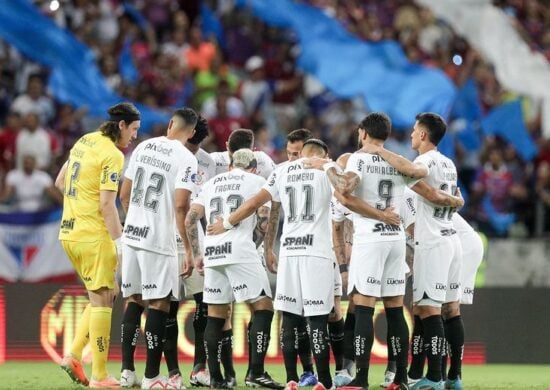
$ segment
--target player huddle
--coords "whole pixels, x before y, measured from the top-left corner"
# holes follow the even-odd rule
[[[144,389],[184,389],[177,353],[178,326],[176,318],[180,300],[192,296],[197,303],[192,325],[195,331],[195,356],[190,381],[192,385],[226,390],[238,385],[232,361],[231,303],[247,302],[252,314],[248,329],[249,363],[245,381],[246,386],[295,390],[303,386],[314,386],[315,390],[337,387],[348,390],[367,389],[370,354],[374,338],[373,317],[376,300],[383,300],[387,317],[388,367],[383,386],[392,389],[462,389],[461,375],[464,329],[460,315],[460,303],[472,304],[475,274],[483,253],[478,235],[455,211],[464,204],[458,188],[455,164],[436,150],[447,126],[437,114],[419,113],[411,136],[412,146],[420,155],[412,162],[383,148],[392,124],[383,113],[370,113],[357,127],[360,150],[332,162],[327,145],[304,128],[289,133],[287,140],[288,161],[276,166],[264,152],[253,152],[253,132],[239,128],[230,135],[226,152],[208,154],[199,146],[208,133],[206,122],[190,109],[175,110],[165,136],[144,140],[132,152],[119,195],[126,217],[124,229],[109,215],[123,167],[113,145],[124,146],[123,135],[139,128],[139,112],[125,102],[112,108],[122,110],[107,121],[119,129],[119,137],[106,137],[102,131],[83,136],[71,150],[68,175],[62,169],[57,182],[65,188],[64,220],[75,219],[71,232],[60,231],[60,239],[89,293],[91,304],[85,311],[69,355],[63,359],[62,366],[75,381],[96,388],[132,387],[139,384]],[[114,272],[117,256],[113,242],[117,242],[122,294],[127,301],[122,324],[122,366],[120,382],[108,375],[105,366],[109,345],[110,313],[116,286]],[[286,372],[286,384],[277,383],[264,369],[274,309],[282,313],[280,340]],[[408,273],[412,273],[415,322],[411,344],[412,363],[408,369],[409,331],[403,315],[403,300]],[[142,381],[137,380],[133,356],[141,328],[141,315],[145,309],[146,366]],[[89,382],[79,361],[88,337],[92,346],[92,378]],[[93,142],[104,142],[118,163],[108,162],[102,152],[93,148]],[[344,289],[351,300],[345,321],[339,303]],[[88,221],[101,225],[101,237],[91,237]],[[161,355],[165,356],[169,377],[160,376]],[[276,289],[272,292],[267,272],[277,273]],[[329,363],[331,349],[337,365],[333,381]],[[283,225],[278,252],[274,249],[281,219]],[[102,312],[101,320],[90,321],[90,313]],[[447,377],[445,365],[447,349],[451,358]],[[298,376],[297,357],[303,365],[303,374]],[[406,256],[415,257],[409,270]],[[82,205],[72,196],[80,191]],[[85,209],[94,203],[94,215]],[[422,372],[427,358],[429,370]]]

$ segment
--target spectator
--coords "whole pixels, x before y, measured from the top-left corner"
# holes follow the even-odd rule
[[[40,76],[34,75],[29,77],[26,93],[17,97],[14,101],[11,107],[11,110],[15,111],[24,116],[32,112],[38,115],[41,125],[46,125],[54,116],[54,108],[52,100],[44,94],[44,89],[43,82]]]
[[[229,117],[227,110],[227,103],[228,97],[225,95],[218,95],[216,102],[216,107],[217,115],[210,119],[208,122],[211,133],[208,140],[213,141],[218,151],[222,151],[226,150],[226,143],[232,131],[245,126],[245,121],[240,118]]]
[[[6,172],[13,168],[13,162],[15,157],[16,145],[16,140],[21,127],[21,117],[19,113],[11,111],[7,115],[4,128],[0,132],[0,170]]]
[[[15,169],[10,171],[6,178],[6,185],[3,192],[1,200],[4,201],[13,198],[14,211],[29,212],[35,212],[40,210],[46,208],[47,204],[43,194],[47,194],[51,200],[58,204],[63,204],[63,197],[60,191],[54,186],[52,178],[45,172],[36,169],[36,160],[34,156],[30,155],[24,155],[22,169]]]
[[[23,156],[27,155],[31,155],[35,157],[38,169],[44,170],[48,170],[53,156],[58,150],[58,145],[56,139],[47,132],[44,128],[40,126],[38,115],[32,112],[26,115],[24,119],[24,127],[19,133],[16,140],[16,167],[21,170],[23,166]]]
[[[216,96],[222,95],[227,96],[227,105],[226,109],[229,117],[238,118],[244,117],[244,105],[242,101],[238,98],[232,95],[229,83],[223,79],[218,82],[217,91],[215,95],[206,100],[202,106],[201,113],[204,118],[209,119],[213,117],[217,116],[217,100]]]
[[[201,70],[205,71],[210,69],[213,60],[216,55],[216,48],[214,44],[210,42],[203,41],[201,31],[199,27],[193,26],[190,31],[190,46],[186,49],[185,54],[186,61],[188,68],[191,72]]]
[[[539,198],[539,207],[537,211],[542,213],[539,225],[537,229],[539,234],[543,232],[550,233],[550,163],[544,162],[539,166],[537,171],[536,192]]]

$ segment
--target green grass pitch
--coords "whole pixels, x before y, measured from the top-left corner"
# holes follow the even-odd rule
[[[479,365],[465,366],[463,370],[465,389],[469,390],[488,389],[550,389],[550,365],[514,365],[492,364],[490,365]],[[0,366],[0,389],[77,389],[82,387],[72,385],[67,375],[52,362],[31,363],[27,362],[9,362]],[[370,372],[370,389],[377,389],[383,377],[384,365],[372,365]],[[284,368],[282,363],[278,365],[274,364],[267,365],[267,369],[277,381],[284,381]],[[245,366],[239,363],[236,367],[237,371],[237,379],[240,384],[244,384],[244,378]],[[118,376],[119,364],[109,363],[110,372]],[[186,374],[191,369],[190,364],[185,363],[180,366]],[[138,376],[143,374],[143,364],[139,363],[137,367]],[[90,369],[89,364],[86,368],[88,374]],[[244,386],[237,389],[245,389]]]

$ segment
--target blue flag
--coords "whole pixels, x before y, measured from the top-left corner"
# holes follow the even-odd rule
[[[269,1],[261,0],[240,0],[239,4],[246,4],[251,7],[255,15],[268,24],[278,27],[290,28],[297,33],[301,49],[298,64],[303,70],[313,75],[337,96],[343,98],[364,97],[367,105],[372,111],[383,111],[389,115],[395,127],[406,128],[412,126],[418,113],[429,111],[448,117],[456,92],[453,82],[441,71],[410,63],[398,43],[394,41],[387,41],[380,43],[366,43],[351,35],[337,20],[326,15],[320,9],[286,0]]]
[[[481,125],[485,134],[492,135],[496,135],[500,136],[513,146],[523,160],[532,160],[538,154],[538,148],[528,132],[523,118],[520,100],[516,100],[511,102],[505,103],[495,108],[482,120]]]
[[[126,39],[124,43],[121,51],[119,57],[119,70],[123,80],[129,84],[134,85],[138,82],[139,78],[139,73],[134,64],[131,49],[132,43],[131,39]]]

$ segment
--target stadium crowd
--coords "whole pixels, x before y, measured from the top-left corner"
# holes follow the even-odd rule
[[[337,99],[296,67],[296,57],[299,50],[294,32],[268,26],[243,9],[236,10],[232,1],[205,1],[223,25],[223,35],[203,35],[199,1],[151,0],[123,2],[119,0],[60,1],[54,10],[51,1],[34,2],[59,25],[69,30],[95,53],[98,65],[110,86],[124,97],[161,109],[188,106],[195,108],[208,120],[211,134],[205,145],[207,151],[223,150],[230,131],[240,127],[252,128],[256,136],[256,148],[265,152],[277,162],[285,159],[285,134],[296,128],[307,128],[330,145],[333,157],[356,148],[355,128],[367,111],[361,99]],[[3,209],[21,208],[14,189],[27,156],[34,156],[36,170],[55,175],[66,158],[69,148],[83,132],[92,130],[97,122],[86,115],[86,107],[75,108],[57,101],[47,91],[48,70],[30,61],[5,42],[0,41],[0,126],[0,168]],[[533,162],[523,161],[506,141],[498,137],[482,137],[482,148],[469,151],[456,142],[456,161],[462,188],[470,198],[462,214],[488,235],[534,236],[536,232],[537,214],[545,215],[544,230],[550,232],[549,168],[550,160],[550,140],[542,137],[540,111],[537,104],[525,97],[521,97],[526,125],[539,147],[539,154]],[[327,14],[336,18],[353,34],[362,40],[374,42],[386,39],[398,41],[411,62],[442,69],[458,87],[472,77],[475,81],[483,110],[487,112],[500,103],[519,97],[500,85],[491,64],[443,21],[436,19],[430,11],[406,0],[390,0],[382,2],[371,0],[305,0],[301,2],[320,8]],[[494,2],[509,14],[518,30],[533,50],[541,51],[550,61],[550,8],[539,0],[502,0]],[[482,210],[482,201],[486,194],[498,213],[516,213],[516,223],[505,233],[495,231]],[[386,147],[411,158],[415,156],[409,146],[409,129],[395,129]],[[37,208],[47,207],[60,199],[52,195],[51,182],[43,179],[36,179],[44,189],[32,195],[41,199]],[[122,68],[121,52],[129,49],[139,75],[133,81]],[[160,124],[148,134],[140,132],[140,139],[161,134],[166,124]],[[460,124],[460,118],[449,118],[451,130]],[[545,213],[537,213],[537,207],[546,209]]]

